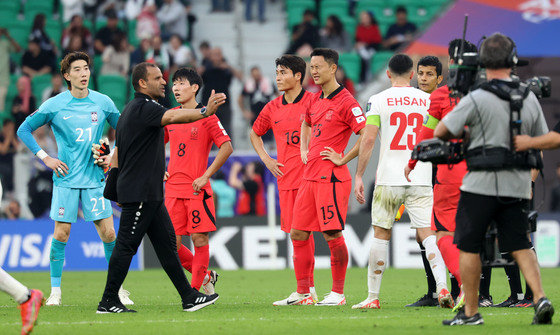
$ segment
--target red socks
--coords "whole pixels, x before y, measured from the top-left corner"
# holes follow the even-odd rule
[[[195,252],[193,261],[192,266],[192,270],[193,268],[191,283],[193,288],[198,291],[202,285],[204,278],[207,273],[209,261],[209,245],[206,245],[202,247],[195,247]]]
[[[332,276],[333,280],[332,291],[343,295],[345,277],[348,264],[348,250],[343,236],[341,236],[328,242],[329,247],[331,252],[331,266]]]
[[[181,245],[178,251],[179,258],[182,265],[188,272],[192,273],[193,257],[193,255],[190,250],[183,245]]]
[[[310,239],[304,241],[292,240],[293,248],[294,252],[293,255],[293,259],[295,274],[297,282],[297,292],[301,294],[309,293],[310,282],[310,278],[309,276],[313,269],[314,257],[312,246]]]
[[[453,236],[447,235],[441,237],[437,243],[445,263],[449,271],[455,277],[459,284],[459,287],[462,283],[459,268],[459,250],[453,242]]]
[[[315,259],[314,255],[315,251],[315,244],[314,240],[313,233],[311,233],[309,239],[311,251],[312,259],[312,264],[310,268],[309,281],[309,285],[310,287],[314,287],[314,275]]]

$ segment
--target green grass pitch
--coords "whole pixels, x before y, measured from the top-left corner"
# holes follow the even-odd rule
[[[130,291],[137,314],[95,315],[96,305],[100,299],[106,278],[106,272],[64,272],[63,277],[63,307],[43,307],[34,334],[159,334],[328,334],[359,334],[382,332],[377,334],[448,334],[452,331],[458,334],[560,334],[560,313],[554,316],[552,326],[531,326],[533,308],[480,308],[485,321],[485,326],[447,328],[440,325],[442,320],[453,316],[450,310],[433,307],[427,308],[408,308],[402,307],[425,293],[426,284],[422,270],[387,269],[383,279],[381,297],[381,310],[352,310],[351,305],[359,302],[367,296],[366,269],[350,268],[346,281],[347,306],[335,307],[300,306],[273,307],[271,302],[287,297],[295,288],[294,271],[219,271],[220,276],[216,291],[222,296],[216,304],[194,313],[182,312],[179,297],[163,270],[151,270],[129,273],[124,286]],[[0,293],[0,334],[18,334],[20,330],[19,312],[10,297]],[[542,270],[545,291],[556,306],[560,306],[560,291],[558,287],[560,268]],[[50,290],[48,272],[36,273],[13,273],[15,277],[30,287],[42,289],[47,296]],[[491,290],[496,302],[500,302],[510,294],[503,269],[494,269]],[[330,291],[331,279],[329,270],[317,270],[316,275],[316,287],[320,296]]]

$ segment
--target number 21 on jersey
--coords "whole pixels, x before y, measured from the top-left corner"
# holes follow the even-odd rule
[[[406,114],[402,112],[395,112],[390,115],[390,126],[396,126],[398,127],[392,140],[390,146],[390,150],[412,150],[420,133],[423,123],[423,116],[419,113],[414,113]],[[412,126],[412,133],[408,133],[406,140],[406,144],[401,144],[402,138],[408,126]]]

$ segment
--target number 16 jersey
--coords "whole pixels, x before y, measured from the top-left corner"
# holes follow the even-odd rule
[[[417,185],[431,186],[432,174],[431,163],[419,162],[416,167],[410,175],[411,182],[408,182],[404,176],[404,168],[407,164],[423,124],[430,103],[429,94],[415,88],[409,87],[394,87],[390,88],[370,97],[366,109],[366,116],[368,120],[372,117],[379,117],[380,153],[376,178],[376,185],[406,186]]]

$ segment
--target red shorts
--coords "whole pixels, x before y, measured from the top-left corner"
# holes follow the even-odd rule
[[[293,229],[305,231],[319,231],[340,230],[344,229],[352,183],[351,180],[340,182],[323,183],[314,181],[304,180],[297,194],[294,206],[292,225]]]
[[[444,231],[455,232],[455,221],[460,194],[460,185],[456,184],[435,184],[433,194],[433,212],[432,216],[431,229],[435,231]]]
[[[216,231],[215,218],[215,211],[213,197],[202,191],[199,197],[191,199],[187,199],[171,197],[166,197],[165,204],[177,235],[190,235],[194,233],[205,233],[213,231]]]
[[[292,190],[280,190],[279,193],[280,215],[281,223],[281,230],[289,234],[291,229],[292,225],[294,205],[295,203],[296,197],[298,193],[298,189],[294,189]]]

